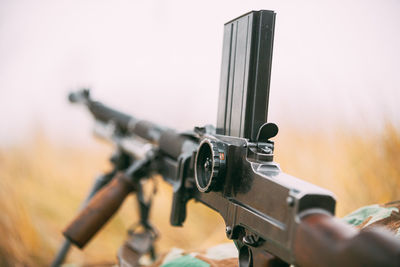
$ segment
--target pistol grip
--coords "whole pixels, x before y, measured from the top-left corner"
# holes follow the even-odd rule
[[[118,173],[115,178],[113,178],[111,182],[103,188],[91,199],[87,205],[79,214],[68,226],[63,233],[66,238],[72,243],[76,245],[80,248],[83,248],[87,243],[117,211],[128,194],[134,190],[134,188],[128,177],[122,173]]]
[[[187,200],[186,202],[184,188],[182,187],[173,193],[173,197],[172,208],[170,218],[170,224],[173,226],[182,226],[182,225],[186,218],[186,206]]]
[[[178,160],[179,161],[178,174],[178,179],[174,182],[173,187],[173,199],[171,212],[170,219],[170,224],[173,226],[182,226],[182,225],[186,218],[186,205],[190,197],[188,195],[188,188],[185,187],[186,178],[189,167],[191,157],[191,153],[186,155],[182,155]]]

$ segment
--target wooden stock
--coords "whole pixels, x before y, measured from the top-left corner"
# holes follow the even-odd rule
[[[126,197],[134,188],[128,177],[127,177],[122,173],[118,173],[112,180],[111,182],[102,189],[94,196],[83,210],[79,214],[68,226],[63,233],[66,238],[82,249],[87,243],[98,231],[116,212]]]
[[[375,266],[379,267],[400,266],[400,240],[396,239],[391,233],[382,228],[369,229],[360,231],[330,216],[322,214],[314,214],[303,217],[301,223],[296,232],[294,246],[294,250],[296,261],[296,265],[303,266],[337,266],[341,267],[350,266]]]

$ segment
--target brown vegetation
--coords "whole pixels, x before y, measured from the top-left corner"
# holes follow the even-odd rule
[[[61,231],[66,224],[73,216],[96,174],[109,168],[108,159],[111,152],[109,147],[101,145],[88,149],[64,146],[52,143],[43,136],[39,135],[25,144],[0,148],[0,266],[37,266],[48,265],[62,240]],[[390,124],[379,134],[359,134],[341,133],[328,137],[321,134],[302,133],[298,131],[282,131],[276,140],[276,160],[286,172],[332,190],[337,195],[338,203],[337,215],[341,216],[363,205],[386,202],[400,198],[400,131]],[[169,224],[171,189],[161,183],[152,213],[153,222],[160,230],[161,236],[158,246],[159,251],[164,251],[173,246],[189,249],[205,248],[210,245],[225,241],[223,220],[215,213],[196,203],[190,203],[187,221],[184,228],[172,228]],[[87,263],[114,262],[117,249],[125,237],[126,229],[136,221],[136,206],[133,199],[129,197],[120,211],[105,228],[86,248],[83,252],[73,248],[68,261],[80,264]]]

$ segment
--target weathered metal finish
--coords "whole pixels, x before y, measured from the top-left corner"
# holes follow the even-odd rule
[[[87,90],[71,94],[70,100],[85,104],[94,116],[104,127],[102,136],[117,145],[120,151],[132,157],[132,165],[98,193],[65,232],[66,236],[79,246],[83,246],[117,210],[125,197],[139,185],[141,180],[156,172],[162,175],[166,181],[172,185],[174,190],[170,222],[177,227],[183,225],[186,215],[186,204],[189,199],[197,200],[218,212],[224,219],[226,226],[225,230],[227,237],[235,241],[239,251],[239,267],[263,266],[270,255],[275,255],[274,262],[285,265],[290,264],[313,265],[306,255],[318,261],[315,266],[329,262],[364,264],[363,256],[368,258],[368,266],[384,266],[388,261],[380,255],[393,259],[397,265],[400,258],[400,241],[389,237],[382,231],[371,234],[358,234],[334,221],[335,199],[331,192],[282,172],[278,164],[273,161],[274,144],[270,139],[278,133],[278,127],[273,124],[265,124],[267,115],[273,32],[275,13],[270,11],[258,11],[249,13],[227,24],[225,32],[217,131],[212,126],[196,127],[192,132],[180,133],[119,112],[91,99]],[[343,253],[337,248],[343,244],[352,248]],[[141,213],[141,218],[148,218],[147,206]],[[370,239],[370,244],[366,247],[361,240]],[[199,148],[200,144],[208,144],[205,149]],[[319,248],[326,250],[321,254]],[[343,257],[340,261],[334,257]],[[308,246],[314,250],[304,249]],[[328,260],[322,258],[324,254]]]
[[[288,262],[294,262],[294,256],[292,252],[293,235],[296,227],[296,219],[299,213],[307,209],[322,209],[331,214],[334,214],[335,202],[333,194],[326,190],[286,174],[281,171],[277,163],[268,161],[262,162],[247,158],[248,152],[255,144],[250,143],[245,139],[223,136],[216,136],[221,142],[225,142],[228,146],[226,155],[227,161],[227,173],[221,182],[224,186],[219,190],[208,193],[196,192],[194,198],[218,211],[224,219],[227,226],[232,229],[228,237],[232,239],[238,239],[240,233],[256,236],[264,241],[256,246],[269,252]]]

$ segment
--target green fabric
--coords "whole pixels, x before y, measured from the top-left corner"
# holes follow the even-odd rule
[[[207,263],[190,255],[185,255],[173,260],[166,263],[161,266],[162,267],[207,267],[211,266]]]
[[[365,226],[366,226],[382,219],[384,219],[390,216],[393,210],[394,211],[398,212],[398,209],[394,207],[383,207],[379,205],[369,205],[371,206],[366,206],[359,209],[342,218],[345,222],[354,226],[358,226],[359,225],[367,219],[367,218],[372,217],[369,221]]]

